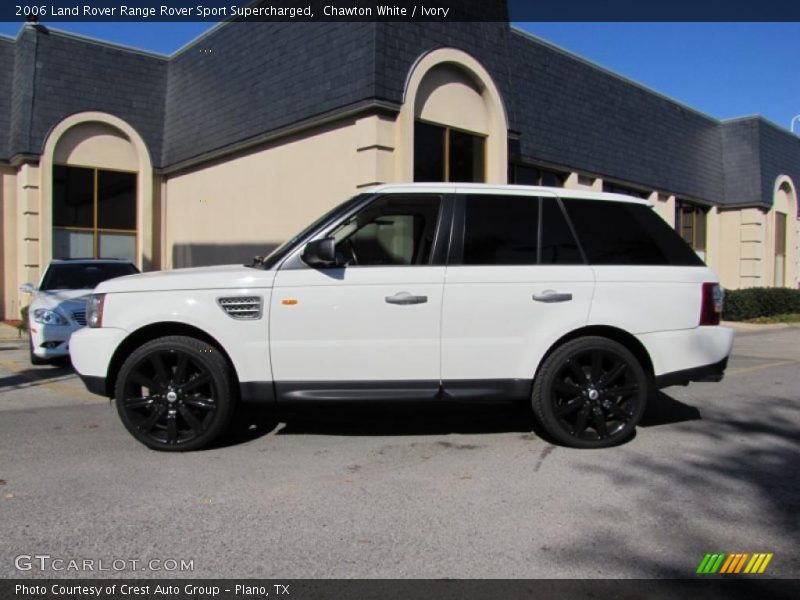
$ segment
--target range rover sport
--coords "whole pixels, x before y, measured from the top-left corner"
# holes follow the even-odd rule
[[[630,438],[653,391],[661,386],[722,379],[734,333],[719,325],[723,295],[716,275],[646,201],[620,195],[548,188],[462,184],[384,185],[346,201],[266,257],[256,257],[251,265],[195,268],[128,276],[102,283],[87,302],[87,327],[71,336],[72,362],[90,391],[113,398],[124,426],[141,443],[158,450],[191,450],[208,445],[227,428],[237,404],[344,401],[526,400],[549,435],[563,445],[598,449]]]

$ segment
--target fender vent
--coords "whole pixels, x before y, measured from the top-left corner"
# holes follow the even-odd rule
[[[218,298],[217,301],[221,308],[232,318],[242,320],[255,320],[260,319],[262,312],[262,298],[255,296],[252,297],[242,296],[236,297],[226,297]]]

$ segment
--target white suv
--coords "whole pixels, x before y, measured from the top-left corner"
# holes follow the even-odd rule
[[[424,401],[527,400],[549,435],[562,444],[584,448],[605,447],[627,439],[640,419],[651,391],[668,385],[721,380],[733,342],[733,331],[719,325],[723,297],[716,275],[645,201],[614,194],[515,186],[412,184],[381,186],[345,202],[264,258],[257,257],[252,265],[199,268],[145,274],[102,283],[88,302],[88,327],[72,335],[72,362],[90,391],[114,398],[124,426],[142,443],[159,450],[187,450],[206,446],[225,429],[238,402],[272,403],[383,400]]]

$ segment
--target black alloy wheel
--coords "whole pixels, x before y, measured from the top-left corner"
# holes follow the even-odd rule
[[[556,440],[568,446],[579,448],[599,448],[615,445],[629,438],[642,417],[649,392],[649,379],[636,357],[624,346],[610,339],[599,337],[587,337],[574,340],[560,347],[546,359],[535,382],[532,402],[534,411],[548,433]]]
[[[151,341],[134,351],[123,364],[116,383],[115,395],[118,412],[126,428],[138,440],[153,449],[172,451],[193,450],[207,446],[227,427],[232,410],[231,379],[227,362],[214,347],[197,339],[181,336],[168,336]]]

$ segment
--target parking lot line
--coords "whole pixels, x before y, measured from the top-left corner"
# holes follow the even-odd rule
[[[772,368],[798,363],[798,361],[790,360],[784,360],[755,366],[730,369],[726,371],[726,375],[735,375],[757,371]]]

